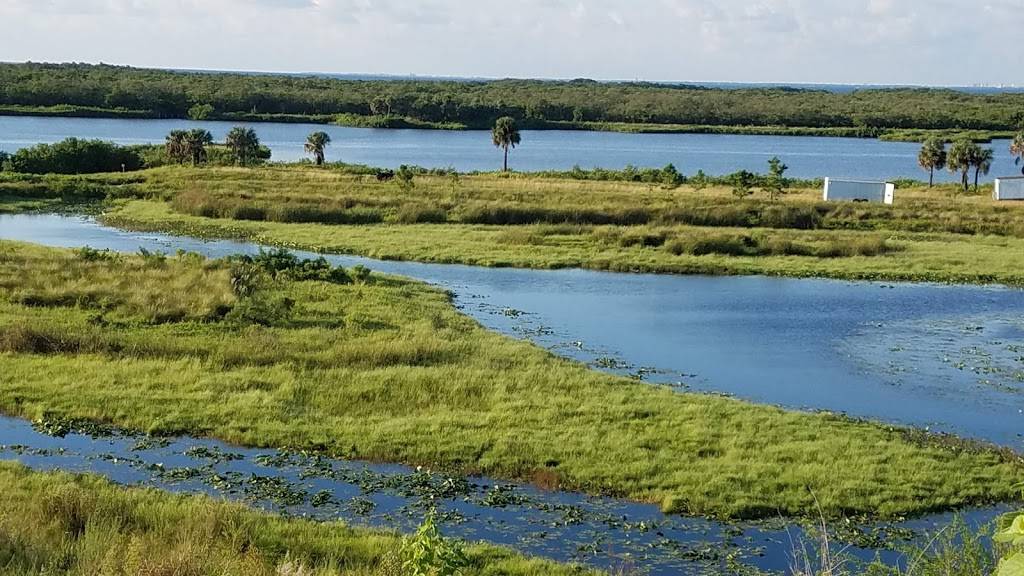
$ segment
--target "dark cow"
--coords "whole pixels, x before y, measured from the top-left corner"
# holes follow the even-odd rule
[[[395,173],[391,169],[386,171],[381,171],[377,172],[376,176],[377,182],[389,182],[395,177]]]

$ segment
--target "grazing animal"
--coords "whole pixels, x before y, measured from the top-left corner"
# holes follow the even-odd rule
[[[376,174],[376,178],[378,182],[388,182],[394,179],[395,175],[394,171],[390,170],[385,171],[380,171]]]

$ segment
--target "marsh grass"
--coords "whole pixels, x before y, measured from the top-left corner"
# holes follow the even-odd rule
[[[151,323],[185,320],[212,320],[222,317],[236,300],[228,282],[230,273],[226,265],[187,255],[168,259],[160,254],[143,252],[136,256],[126,256],[84,248],[59,254],[25,245],[5,243],[0,246],[0,290],[8,302],[30,308],[35,307],[73,306],[94,311],[109,320],[127,319]]]
[[[1010,487],[1023,470],[1018,456],[966,443],[943,442],[907,431],[827,414],[805,414],[714,396],[684,394],[593,371],[528,344],[488,332],[453,308],[447,294],[419,283],[350,270],[351,283],[296,279],[290,274],[277,275],[246,297],[286,298],[293,303],[287,315],[266,324],[241,318],[210,319],[200,312],[154,323],[150,309],[132,302],[192,302],[193,292],[177,293],[179,285],[161,281],[163,269],[146,266],[140,256],[81,256],[73,252],[0,242],[0,277],[6,278],[0,304],[0,410],[33,419],[43,416],[95,420],[145,432],[205,435],[245,445],[316,449],[336,456],[412,464],[461,473],[476,473],[658,503],[667,511],[738,518],[804,515],[816,509],[807,487],[814,489],[826,517],[861,514],[889,517],[1013,499],[1020,495]],[[117,320],[98,324],[92,300],[53,299],[30,306],[13,297],[36,285],[33,276],[15,273],[28,264],[42,271],[69,266],[95,282],[117,306]],[[205,294],[231,294],[231,280],[220,263],[167,258],[164,266],[203,279]],[[75,290],[90,294],[94,289],[83,284]],[[842,474],[836,468],[837,454],[842,454]]]
[[[984,196],[957,197],[951,188],[900,188],[898,203],[893,206],[821,202],[819,188],[795,189],[781,201],[771,201],[760,191],[751,199],[735,199],[723,185],[698,191],[689,186],[667,189],[644,182],[598,181],[524,174],[508,175],[480,174],[462,175],[454,188],[448,175],[418,174],[416,188],[406,192],[391,183],[380,183],[344,168],[326,169],[297,166],[274,166],[251,169],[229,168],[161,168],[140,173],[145,180],[137,190],[145,196],[170,200],[176,211],[188,215],[232,219],[333,224],[406,223],[454,223],[504,226],[559,224],[636,226],[649,224],[801,230],[844,230],[987,234],[1024,237],[1024,209],[993,202]],[[430,218],[409,218],[417,212],[429,214]]]
[[[949,524],[940,528],[920,544],[910,544],[898,549],[899,561],[892,566],[878,561],[862,561],[853,557],[848,546],[838,545],[829,536],[829,528],[824,521],[808,538],[795,542],[791,557],[789,573],[793,576],[990,576],[995,573],[999,560],[998,546],[993,545],[991,525],[974,531],[961,518],[956,518]]]
[[[17,464],[0,463],[0,573],[13,576],[46,574],[76,576],[397,576],[405,573],[393,561],[405,540],[394,533],[350,528],[335,522],[319,523],[256,512],[245,507],[205,497],[172,495],[154,490],[120,488],[96,477],[32,472]],[[495,546],[467,545],[463,575],[503,574],[508,576],[590,574],[597,572],[541,560],[529,559]]]

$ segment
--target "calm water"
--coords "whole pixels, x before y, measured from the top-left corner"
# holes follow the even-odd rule
[[[357,264],[438,284],[457,293],[456,304],[487,327],[533,341],[560,354],[605,368],[685,389],[724,393],[759,402],[813,410],[827,410],[979,438],[1024,451],[1024,291],[1006,288],[858,282],[758,277],[715,277],[624,274],[572,270],[546,271],[380,261],[333,255],[329,259],[346,267]],[[189,238],[119,231],[76,216],[0,216],[0,237],[58,246],[89,246],[123,251],[184,249],[214,256],[258,251],[255,244],[225,241],[206,242]]]
[[[587,167],[621,168],[627,165],[659,167],[672,163],[684,173],[726,174],[742,169],[765,172],[767,160],[777,155],[790,167],[789,175],[798,178],[842,177],[867,179],[928,178],[915,162],[919,145],[911,143],[895,143],[869,139],[685,134],[631,134],[573,131],[525,131],[522,146],[511,153],[512,168],[525,171]],[[500,169],[502,154],[491,144],[489,131],[382,130],[303,124],[261,123],[251,125],[272,150],[274,160],[291,161],[306,157],[303,148],[306,136],[315,129],[329,132],[334,143],[327,150],[328,159],[386,167],[411,164],[429,167],[452,167],[463,171]],[[98,119],[0,116],[0,150],[10,152],[38,143],[52,143],[68,137],[109,140],[122,144],[162,143],[172,129],[205,127],[220,141],[235,123],[207,121]],[[995,141],[996,162],[986,182],[997,176],[1021,174],[1009,154],[1007,141]],[[939,180],[955,179],[946,172],[940,173]]]

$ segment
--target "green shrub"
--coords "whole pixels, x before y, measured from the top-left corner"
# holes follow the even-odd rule
[[[107,172],[134,171],[143,168],[143,158],[132,149],[100,140],[80,140],[75,137],[53,144],[42,144],[18,150],[5,162],[11,171],[24,173],[47,174],[81,174]]]

